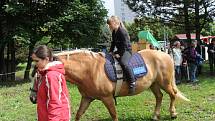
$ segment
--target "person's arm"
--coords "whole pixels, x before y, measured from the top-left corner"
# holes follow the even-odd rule
[[[113,53],[115,45],[115,43],[112,39],[110,50],[109,52]]]
[[[183,65],[183,56],[181,51],[180,50],[180,54],[181,60],[180,65]]]
[[[59,81],[60,82],[59,78],[60,79],[58,74],[51,72],[51,73],[49,72],[46,77],[47,96],[47,105],[48,117],[48,121],[59,121],[61,116],[62,111],[61,108],[62,107],[61,103],[60,96],[62,90],[62,86],[61,88]]]
[[[112,34],[112,39],[111,46],[109,52],[112,53],[113,53],[115,46],[114,33],[113,31]]]

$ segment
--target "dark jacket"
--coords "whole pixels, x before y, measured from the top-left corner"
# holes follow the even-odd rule
[[[211,57],[215,56],[215,54],[210,51],[210,50],[214,50],[215,52],[215,45],[214,47],[213,43],[210,43],[208,46],[208,52],[207,50],[209,57],[209,58],[213,58]],[[213,56],[213,54],[214,54],[214,55]],[[215,58],[215,57],[214,57],[214,58]]]
[[[183,53],[183,58],[187,60],[188,63],[195,63],[196,65],[197,57],[197,52],[194,47],[189,47],[185,49]]]
[[[112,40],[110,50],[110,52],[113,52],[115,47],[117,48],[117,52],[115,53],[118,53],[121,57],[125,51],[131,51],[131,45],[128,33],[124,28],[120,27],[119,27],[117,31],[113,31],[112,34]]]

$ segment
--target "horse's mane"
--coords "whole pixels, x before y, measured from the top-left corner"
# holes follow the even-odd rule
[[[104,56],[100,53],[93,52],[88,50],[75,50],[71,51],[63,51],[59,53],[54,54],[54,56],[58,56],[56,57],[61,56],[69,56],[67,57],[74,55],[80,55],[89,56],[93,58],[97,58],[98,56],[102,56],[102,57]]]

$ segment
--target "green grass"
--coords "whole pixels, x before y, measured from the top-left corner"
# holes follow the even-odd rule
[[[184,83],[177,87],[192,101],[190,102],[186,102],[178,101],[176,104],[176,109],[178,113],[178,118],[173,121],[215,121],[215,77],[211,77],[206,75],[198,78],[200,80],[199,84],[195,85]],[[12,83],[5,86],[0,86],[0,121],[36,121],[36,105],[31,104],[29,97],[29,87],[32,85],[29,83],[23,83],[15,84],[17,83]],[[151,120],[155,104],[155,99],[151,91],[148,90],[136,96],[129,97],[125,97],[117,98],[117,109],[119,121],[147,121]],[[89,108],[83,116],[82,115],[81,121],[111,121],[110,115],[105,107],[101,102],[96,100],[97,101],[92,102]],[[76,86],[72,85],[68,83],[70,93],[70,97],[72,113],[72,117],[71,121],[74,121],[75,114],[79,107],[80,95]],[[169,106],[169,97],[165,92],[164,94],[161,111],[161,121],[171,121],[168,110]]]
[[[24,70],[26,68],[27,64],[28,63],[20,63],[17,65],[17,69],[15,69],[19,71],[20,70]]]

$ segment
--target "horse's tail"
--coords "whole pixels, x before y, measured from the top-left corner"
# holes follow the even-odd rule
[[[185,97],[183,93],[177,88],[175,81],[175,75],[173,72],[172,79],[172,86],[173,90],[176,95],[176,98],[186,101],[191,101],[189,99]]]

